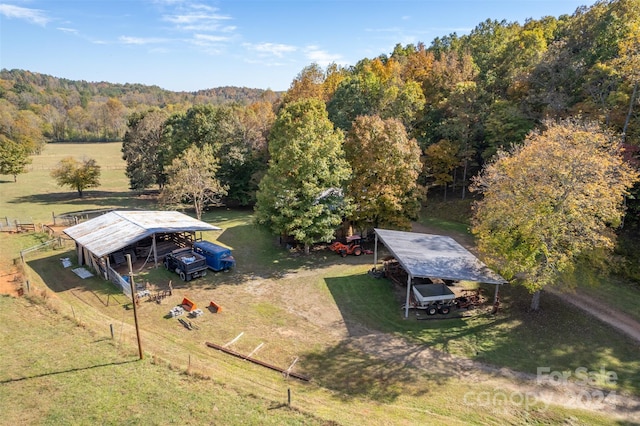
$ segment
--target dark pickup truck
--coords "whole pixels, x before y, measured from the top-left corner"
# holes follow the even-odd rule
[[[164,262],[166,269],[176,272],[183,281],[189,281],[194,278],[205,276],[208,268],[205,257],[195,252],[190,248],[182,248],[173,251],[166,255]]]

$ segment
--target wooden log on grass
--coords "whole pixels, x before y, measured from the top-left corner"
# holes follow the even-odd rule
[[[226,353],[242,359],[247,360],[251,362],[273,370],[304,381],[310,381],[309,377],[293,372],[288,371],[279,367],[275,366],[248,356],[246,356],[226,347],[214,344],[215,343],[206,342],[205,344],[209,347],[222,351]]]

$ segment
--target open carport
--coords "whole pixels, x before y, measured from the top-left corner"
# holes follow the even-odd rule
[[[396,259],[408,275],[405,309],[405,317],[408,317],[409,304],[411,288],[414,278],[437,278],[442,280],[465,281],[499,285],[507,283],[505,279],[493,271],[476,257],[452,238],[447,236],[400,231],[380,229],[374,229],[375,233],[374,267],[378,262],[378,241],[380,240]]]
[[[128,254],[134,258],[152,259],[155,266],[157,266],[159,258],[177,247],[190,245],[195,239],[196,232],[221,230],[220,228],[176,211],[113,211],[65,229],[63,232],[75,241],[79,265],[88,265],[105,278],[110,280],[127,290],[126,283],[123,287],[122,278],[113,267],[125,263],[125,256]]]

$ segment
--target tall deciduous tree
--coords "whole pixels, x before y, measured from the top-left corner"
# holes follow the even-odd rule
[[[254,109],[238,106],[228,106],[198,105],[191,108],[185,113],[172,116],[166,123],[167,129],[166,134],[171,148],[167,163],[180,155],[192,144],[201,148],[208,145],[212,148],[213,155],[218,159],[217,177],[222,185],[226,187],[229,200],[244,206],[253,202],[256,187],[253,174],[261,171],[263,154],[260,146],[271,122],[270,112],[263,109],[268,105],[263,103]]]
[[[344,157],[342,146],[344,137],[341,131],[335,129],[329,120],[324,103],[317,99],[305,99],[286,105],[280,112],[269,136],[269,151],[271,157],[268,170],[261,182],[257,196],[256,210],[258,223],[267,225],[274,232],[291,236],[305,245],[305,251],[307,254],[312,243],[331,240],[337,227],[342,223],[347,207],[341,194],[343,186],[350,174],[349,166]]]
[[[316,98],[324,100],[324,94],[323,85],[325,77],[324,71],[322,69],[317,63],[313,63],[302,70],[293,81],[284,96],[283,100],[284,104],[307,98]]]
[[[42,132],[42,119],[29,110],[22,110],[17,112],[11,131],[10,138],[15,142],[23,146],[28,150],[30,154],[39,154],[47,143]]]
[[[313,63],[302,70],[296,77],[283,97],[283,103],[285,104],[300,100],[307,98],[317,98],[326,102],[331,98],[342,80],[346,77],[348,71],[334,63],[328,65],[326,69],[322,69],[317,63]]]
[[[60,161],[55,169],[51,171],[51,176],[55,179],[59,186],[68,186],[77,190],[79,197],[83,197],[85,189],[96,187],[100,185],[99,181],[101,170],[95,159],[85,158],[81,162],[72,157],[65,157]]]
[[[182,155],[175,159],[167,170],[168,183],[164,187],[161,193],[160,202],[165,205],[188,203],[193,205],[197,219],[201,219],[204,208],[211,205],[220,206],[222,197],[227,193],[227,188],[222,185],[216,177],[216,173],[218,169],[218,159],[214,156],[212,147],[208,145],[201,147],[191,145]]]
[[[42,132],[43,123],[39,116],[29,110],[19,110],[9,102],[4,99],[0,99],[0,136],[20,146],[20,149],[24,149],[29,155],[37,153],[40,153],[46,142]]]
[[[357,226],[386,226],[403,229],[409,229],[411,220],[416,218],[420,207],[420,193],[417,180],[421,168],[420,150],[415,139],[409,138],[404,127],[400,121],[392,119],[383,120],[377,116],[361,116],[356,119],[345,141],[346,157],[353,170],[353,176],[349,183],[347,193],[353,200],[355,208],[350,217]]]
[[[482,153],[483,159],[490,159],[499,149],[508,150],[511,145],[523,143],[522,142],[533,127],[533,122],[525,117],[523,113],[514,104],[504,100],[500,100],[492,104],[484,124],[485,136]]]
[[[624,214],[623,197],[638,178],[638,174],[628,166],[622,158],[619,139],[599,128],[597,124],[568,120],[556,123],[545,121],[547,129],[543,132],[532,132],[522,145],[509,152],[499,151],[495,161],[487,165],[475,179],[472,188],[484,195],[475,205],[473,231],[478,239],[478,248],[485,255],[487,263],[497,268],[506,279],[521,281],[533,294],[531,309],[538,310],[540,291],[544,286],[555,283],[565,274],[571,274],[577,262],[594,256],[600,250],[613,248],[615,235],[610,229],[619,224]]]
[[[401,120],[405,126],[409,127],[413,121],[417,112],[423,109],[426,102],[419,83],[412,81],[403,81],[401,77],[402,73],[402,68],[399,62],[394,58],[384,61],[380,58],[372,60],[363,60],[359,62],[353,75],[342,80],[329,102],[327,107],[330,118],[337,127],[347,131],[356,117],[363,115],[377,115],[383,118],[395,118]]]
[[[437,143],[429,146],[425,151],[424,165],[425,175],[431,182],[430,186],[442,186],[444,190],[444,198],[446,201],[447,193],[447,185],[453,181],[453,171],[458,163],[458,149],[460,148],[448,140],[444,139]]]
[[[125,172],[129,180],[131,190],[143,190],[155,184],[162,188],[165,182],[164,165],[164,158],[167,154],[167,148],[164,135],[165,123],[168,117],[167,113],[161,110],[150,110],[150,111],[132,114],[129,118],[127,130],[124,136],[122,148],[123,158],[127,163]]]
[[[618,6],[622,9],[627,9],[628,13],[622,14],[624,16],[625,36],[618,43],[619,56],[612,61],[619,66],[621,73],[625,78],[629,85],[633,87],[629,101],[629,106],[624,123],[622,133],[623,139],[626,140],[630,121],[633,115],[634,105],[637,101],[638,91],[638,87],[640,84],[640,3],[636,1],[624,0],[626,1],[620,1]]]
[[[201,148],[206,145],[211,145],[214,153],[218,151],[223,141],[227,140],[230,136],[224,117],[229,115],[228,109],[224,109],[218,108],[212,105],[197,105],[190,108],[184,113],[178,113],[169,118],[167,122],[167,134],[169,138],[171,147],[171,151],[169,163],[188,149],[191,145],[195,145]],[[220,121],[225,121],[224,126]]]

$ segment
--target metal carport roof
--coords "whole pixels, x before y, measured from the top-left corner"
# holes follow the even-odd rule
[[[377,242],[379,238],[408,274],[407,299],[408,297],[412,278],[417,277],[437,278],[449,280],[461,280],[492,284],[503,284],[508,283],[505,279],[491,270],[482,262],[452,238],[447,236],[390,230],[375,229],[376,239],[376,257],[373,264],[377,264]]]
[[[179,212],[173,211],[113,211],[66,229],[62,231],[96,256],[100,257],[108,255],[156,233],[171,233],[220,230],[220,228],[201,221]]]

